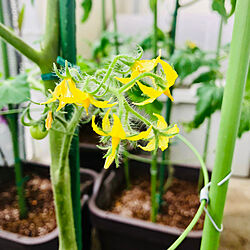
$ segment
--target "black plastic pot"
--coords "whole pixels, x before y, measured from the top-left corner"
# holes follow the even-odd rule
[[[91,214],[91,218],[93,226],[97,230],[102,250],[160,250],[167,249],[178,237],[183,231],[182,229],[157,224],[132,218],[125,218],[107,211],[111,204],[115,194],[125,187],[124,167],[120,167],[120,168],[102,172],[95,184],[93,194],[89,202],[89,207]],[[181,250],[193,250],[200,249],[200,244],[202,235],[202,231],[191,231],[187,237],[178,248]],[[175,177],[185,180],[196,181],[198,180],[199,168],[180,166],[175,166]],[[143,175],[149,175],[149,165],[133,161],[130,161],[130,175],[132,179]]]
[[[48,234],[40,237],[28,237],[6,231],[0,229],[0,249],[7,250],[46,250],[57,250],[59,245],[58,242],[58,230],[56,229]],[[83,250],[90,250],[90,240],[91,236],[90,234],[91,228],[90,221],[85,219],[89,216],[89,212],[87,204],[88,196],[92,191],[93,185],[97,175],[94,171],[81,169],[81,192],[83,196],[82,201],[82,209],[83,241],[84,243]],[[41,176],[49,178],[49,166],[31,162],[23,162],[23,168],[25,177],[31,173],[35,173]],[[4,185],[4,183],[8,183],[14,180],[14,169],[11,167],[0,167],[0,185]]]
[[[103,151],[97,147],[96,146],[95,144],[87,143],[82,143],[81,141],[80,146],[80,164],[81,168],[86,169],[91,169],[97,172],[101,172],[101,171],[103,168],[105,161],[105,159],[103,159],[104,153],[104,151]]]

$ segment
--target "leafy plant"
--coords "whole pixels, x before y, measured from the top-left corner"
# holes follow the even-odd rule
[[[234,13],[236,4],[236,0],[230,0],[231,5],[231,9],[230,12],[227,12],[225,5],[226,0],[213,0],[212,3],[212,8],[213,10],[218,12],[224,19],[225,20],[226,20]]]
[[[0,81],[0,108],[1,110],[4,106],[8,106],[8,104],[19,104],[29,100],[27,99],[30,98],[30,88],[29,84],[27,80],[27,74],[22,74],[15,77],[11,77],[5,80]]]
[[[92,8],[92,0],[83,0],[81,4],[81,5],[83,9],[83,15],[81,21],[84,22],[88,19],[90,13]]]

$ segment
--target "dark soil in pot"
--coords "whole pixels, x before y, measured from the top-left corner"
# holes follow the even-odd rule
[[[0,229],[23,235],[30,237],[35,237],[45,235],[50,232],[54,230],[56,227],[55,209],[54,208],[52,188],[50,180],[47,178],[41,177],[35,174],[31,173],[29,179],[26,183],[25,190],[28,212],[27,218],[19,220],[19,213],[16,189],[15,183],[9,183],[0,187]]]
[[[49,167],[45,165],[31,162],[22,162],[24,175],[28,179],[26,183],[27,190],[26,194],[29,208],[30,209],[28,219],[19,221],[17,218],[18,212],[15,192],[15,188],[13,184],[14,176],[14,169],[11,167],[0,167],[0,193],[2,188],[6,189],[0,195],[0,217],[4,222],[3,230],[0,229],[0,249],[17,250],[54,250],[58,249],[58,232],[56,226],[53,198],[50,181]],[[89,212],[87,204],[88,196],[91,195],[94,181],[96,178],[96,173],[87,169],[81,169],[81,194],[83,195],[82,202],[82,221],[83,241],[84,243],[83,250],[90,250],[90,239],[91,223],[85,218],[89,218]],[[45,224],[44,228],[48,231],[42,233],[38,230],[41,223]],[[2,203],[1,199],[7,199]],[[8,219],[12,223],[6,223]],[[11,230],[13,232],[8,232],[7,230]]]
[[[149,165],[140,162],[130,161],[130,175],[132,180],[135,180],[130,191],[126,189],[124,173],[124,169],[122,166],[118,169],[111,169],[102,173],[96,184],[94,193],[89,204],[93,224],[97,231],[100,241],[102,250],[160,250],[167,249],[179,236],[192,219],[199,205],[199,198],[196,190],[197,186],[196,184],[199,176],[199,168],[180,166],[175,166],[174,180],[172,186],[164,196],[168,204],[163,210],[163,214],[158,216],[159,224],[149,222],[150,208],[150,189],[149,182],[150,170]],[[203,219],[201,219],[196,227],[182,243],[178,248],[182,250],[194,250],[199,249],[202,233],[202,229]],[[136,197],[143,200],[141,205]],[[180,197],[176,199],[178,192]]]

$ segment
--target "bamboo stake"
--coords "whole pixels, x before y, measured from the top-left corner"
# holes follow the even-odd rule
[[[78,135],[73,136],[69,153],[69,159],[71,186],[72,204],[73,210],[75,231],[77,244],[79,250],[82,249],[82,240],[81,233],[82,235],[81,220],[80,185],[80,161],[78,129],[74,133]],[[73,64],[76,64],[76,38],[75,15],[75,1],[69,0],[60,0],[59,4],[60,18],[60,32],[62,56],[65,59],[69,61]],[[67,110],[70,114],[75,111],[72,106],[66,106]]]
[[[250,1],[242,0],[238,0],[236,5],[235,18],[232,39],[230,52],[228,69],[227,74],[221,113],[221,119],[217,144],[216,151],[215,165],[213,170],[210,191],[210,202],[208,206],[208,210],[217,225],[220,226],[222,222],[224,208],[228,184],[227,182],[220,186],[216,185],[228,175],[231,170],[231,166],[239,123],[240,113],[247,73],[249,65],[250,45]],[[201,247],[202,250],[213,250],[218,249],[220,233],[216,230],[207,216],[206,215],[202,240]]]

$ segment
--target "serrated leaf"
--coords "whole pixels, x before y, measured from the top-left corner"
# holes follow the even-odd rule
[[[205,119],[211,116],[216,110],[220,110],[221,108],[223,96],[224,89],[223,87],[219,87],[212,83],[203,84],[202,86],[197,89],[197,93],[198,101],[196,105],[196,113],[193,121],[188,124],[186,124],[190,129],[193,128],[197,128],[203,123]]]
[[[88,18],[92,8],[92,0],[83,0],[81,4],[81,5],[83,9],[83,16],[81,22],[82,20],[82,23],[86,21]]]
[[[25,6],[23,3],[21,10],[18,14],[18,21],[17,19],[18,23],[18,28],[20,32],[22,29],[23,22],[24,18]]]
[[[27,81],[27,76],[25,73],[14,78],[10,78],[1,82],[0,83],[0,109],[4,106],[5,106],[9,104],[18,104],[27,101],[30,96],[30,89],[29,84]]]

